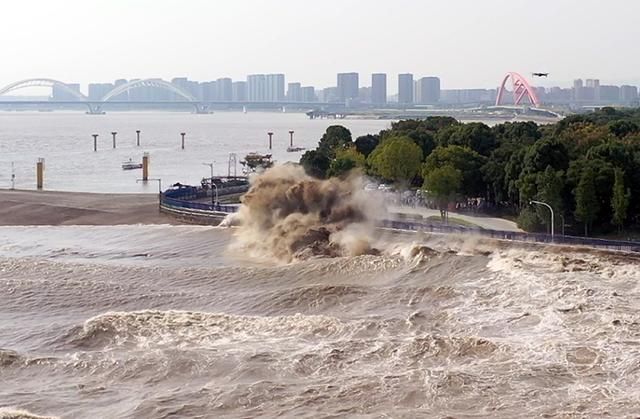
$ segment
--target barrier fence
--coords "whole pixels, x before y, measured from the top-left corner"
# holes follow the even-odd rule
[[[194,201],[210,197],[210,191],[191,186],[167,190],[160,195],[160,207],[173,210],[192,210],[225,213],[232,213],[237,211],[238,207],[234,205],[228,205],[213,203],[196,202]],[[244,186],[236,186],[220,188],[218,192],[218,197],[245,192],[248,188]]]
[[[489,238],[525,242],[573,245],[636,252],[640,252],[640,242],[624,241],[560,235],[551,236],[547,234],[517,232],[432,224],[413,221],[387,220],[382,220],[378,222],[379,227],[407,231],[454,234],[473,234]],[[222,218],[227,214],[237,212],[239,207],[235,205],[212,204],[193,201],[205,198],[210,196],[208,192],[200,188],[188,186],[164,191],[160,197],[160,208],[170,212],[209,218],[214,217]],[[235,186],[219,189],[219,196],[241,193],[247,190],[247,186]]]
[[[436,233],[461,234],[472,234],[495,239],[540,243],[576,245],[617,250],[640,252],[640,242],[611,240],[583,237],[556,235],[552,236],[547,234],[517,232],[496,230],[453,226],[438,225],[409,221],[381,220],[381,226],[387,228],[409,231],[418,231]]]

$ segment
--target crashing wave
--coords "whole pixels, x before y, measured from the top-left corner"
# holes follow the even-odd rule
[[[243,196],[240,212],[224,221],[223,226],[239,225],[236,236],[241,247],[261,256],[273,257],[286,262],[314,257],[354,256],[379,253],[372,245],[372,217],[374,209],[380,207],[363,190],[359,176],[355,175],[343,179],[333,178],[326,180],[319,180],[306,175],[302,167],[294,165],[281,165],[270,169],[252,179],[250,190]]]
[[[52,416],[42,416],[34,414],[24,410],[19,409],[5,408],[0,408],[0,419],[60,419]]]

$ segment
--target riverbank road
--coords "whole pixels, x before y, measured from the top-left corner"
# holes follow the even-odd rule
[[[455,218],[474,225],[484,229],[518,232],[524,232],[517,225],[515,222],[501,218],[478,216],[472,216],[467,214],[463,214],[449,211],[449,218]],[[432,209],[420,207],[415,207],[392,205],[388,205],[387,210],[389,214],[409,216],[421,216],[425,220],[430,217],[440,217],[440,211]]]

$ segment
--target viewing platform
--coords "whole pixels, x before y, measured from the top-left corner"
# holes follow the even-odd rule
[[[204,179],[200,186],[196,186],[177,184],[160,194],[160,211],[176,217],[182,221],[194,224],[211,225],[218,225],[228,214],[237,212],[240,203],[220,203],[221,199],[227,201],[244,193],[249,189],[248,177],[215,177],[211,179]],[[207,180],[211,183],[205,182]]]

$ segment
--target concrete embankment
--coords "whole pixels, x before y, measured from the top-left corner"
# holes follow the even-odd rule
[[[103,194],[45,191],[7,190],[0,190],[0,225],[112,225],[135,224],[180,224],[179,220],[166,214],[160,213],[158,209],[158,196],[154,194]]]

